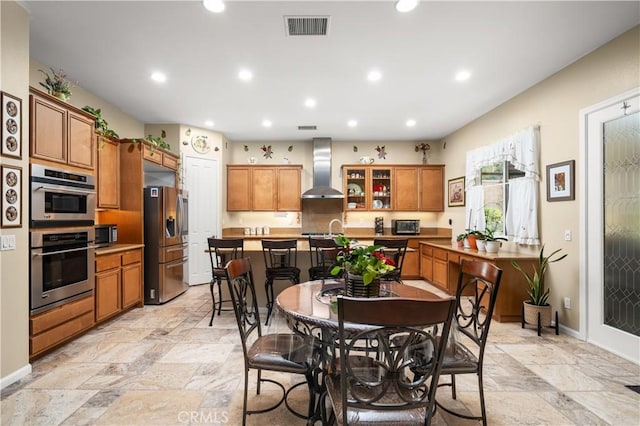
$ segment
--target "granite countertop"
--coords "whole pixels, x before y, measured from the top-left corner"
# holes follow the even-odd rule
[[[469,255],[490,260],[506,260],[529,259],[536,259],[538,255],[529,253],[510,251],[502,248],[496,253],[487,253],[486,251],[482,251],[469,249],[459,248],[456,243],[452,244],[448,244],[425,241],[421,241],[420,244],[424,244],[435,248],[439,248],[465,255]]]
[[[94,251],[96,255],[103,255],[121,252],[133,249],[143,248],[145,244],[115,244],[110,246],[98,248]]]

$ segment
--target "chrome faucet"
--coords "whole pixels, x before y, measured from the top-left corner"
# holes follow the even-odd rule
[[[332,219],[329,223],[328,230],[329,236],[330,238],[333,234],[332,231],[332,227],[335,222],[336,224],[336,222],[340,224],[340,233],[344,233],[344,229],[342,221],[338,219]]]

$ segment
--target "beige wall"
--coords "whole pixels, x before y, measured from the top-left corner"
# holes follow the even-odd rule
[[[571,159],[578,160],[579,146],[579,110],[626,91],[640,86],[640,27],[636,27],[490,112],[445,138],[444,160],[446,164],[446,180],[464,175],[465,154],[467,150],[492,143],[530,125],[540,125],[541,145],[541,171],[546,171],[546,165]],[[576,181],[576,201],[546,202],[546,176],[540,184],[540,217],[541,241],[547,246],[547,251],[561,248],[569,255],[565,260],[550,267],[547,276],[551,291],[551,303],[559,312],[561,324],[579,331],[579,304],[581,295],[579,291],[579,246],[585,242],[579,233],[580,181]],[[464,230],[464,208],[448,208],[440,218],[440,226],[446,226],[448,217],[453,219],[453,235]],[[563,309],[562,300],[565,296],[572,299],[572,310]],[[565,242],[562,234],[566,228],[572,231],[573,241]],[[576,180],[583,165],[576,162]]]
[[[76,107],[81,108],[88,105],[94,108],[101,109],[101,115],[108,123],[109,127],[118,133],[120,138],[139,138],[145,136],[144,129],[144,124],[91,93],[81,87],[83,83],[79,82],[78,84],[71,88],[72,95],[67,102]],[[44,75],[38,70],[42,70],[51,73],[49,67],[31,59],[29,70],[29,85],[45,92],[47,91],[39,83],[44,81]],[[68,73],[71,70],[63,70]]]
[[[0,88],[22,100],[22,160],[1,157],[1,164],[22,167],[22,227],[0,229],[0,235],[16,235],[16,251],[0,251],[0,374],[3,386],[31,372],[28,357],[29,339],[28,323],[29,305],[29,279],[28,202],[28,177],[29,135],[28,131],[29,111],[28,77],[29,73],[29,17],[26,11],[15,2],[0,1]]]

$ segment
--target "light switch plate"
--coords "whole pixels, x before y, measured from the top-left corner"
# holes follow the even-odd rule
[[[1,240],[1,250],[4,251],[15,250],[16,248],[16,240],[15,235],[2,235]]]

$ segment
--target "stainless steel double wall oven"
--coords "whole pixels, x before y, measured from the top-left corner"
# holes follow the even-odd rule
[[[96,196],[94,177],[90,175],[62,170],[47,166],[32,164],[31,169],[31,191],[30,196],[31,208],[30,305],[30,312],[34,314],[85,296],[93,293],[94,279],[95,241],[94,221]]]

